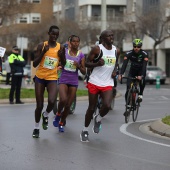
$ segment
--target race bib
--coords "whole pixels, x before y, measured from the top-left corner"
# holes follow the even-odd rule
[[[44,67],[49,69],[53,69],[57,66],[58,60],[57,58],[54,58],[47,56],[46,55],[44,63]]]
[[[74,61],[72,60],[67,59],[66,61],[66,65],[65,65],[64,69],[68,71],[75,72],[76,70],[76,66],[74,65]]]
[[[103,56],[102,58],[104,59],[105,65],[103,66],[110,66],[108,67],[113,66],[114,66],[116,61],[116,57],[110,56]]]

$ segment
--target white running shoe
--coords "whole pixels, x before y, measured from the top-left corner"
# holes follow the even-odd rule
[[[142,102],[143,96],[141,95],[138,96],[138,101],[141,102]]]

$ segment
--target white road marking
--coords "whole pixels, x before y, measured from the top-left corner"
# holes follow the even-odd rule
[[[131,123],[124,124],[120,127],[120,131],[126,135],[137,139],[140,140],[155,144],[163,146],[170,147],[170,145],[162,143],[149,140],[139,137],[128,132],[126,131],[128,130],[126,130],[129,125],[133,123],[134,122],[129,122]],[[150,120],[144,120],[139,122],[146,122],[151,121],[154,119]]]
[[[165,100],[169,100],[167,97],[163,96],[160,97]]]

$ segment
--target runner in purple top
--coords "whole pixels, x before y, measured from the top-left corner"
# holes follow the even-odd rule
[[[71,49],[67,49],[65,53],[66,57],[66,64],[64,68],[63,67],[60,79],[59,84],[68,84],[76,86],[78,86],[78,71],[77,66],[81,64],[82,58],[84,61],[84,55],[81,51],[77,51],[77,55],[75,56],[71,56],[75,54],[72,54]]]
[[[60,76],[59,85],[59,96],[58,111],[54,120],[53,123],[54,126],[59,128],[59,132],[64,132],[64,130],[63,125],[70,110],[70,107],[73,101],[76,94],[77,89],[78,85],[78,69],[79,69],[81,73],[85,75],[86,71],[85,64],[85,58],[84,54],[80,51],[78,49],[80,43],[80,39],[79,37],[75,35],[71,35],[68,40],[70,45],[68,46],[71,48],[66,49],[66,54],[65,52],[66,58],[66,64],[62,69],[61,78]]]

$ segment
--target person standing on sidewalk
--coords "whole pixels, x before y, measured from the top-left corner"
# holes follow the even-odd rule
[[[101,44],[97,45],[93,48],[91,50],[86,62],[85,63],[86,67],[90,68],[92,69],[92,73],[90,75],[89,80],[87,85],[89,97],[89,105],[85,115],[85,120],[84,127],[80,135],[80,138],[82,142],[87,142],[89,141],[88,136],[88,128],[93,117],[97,103],[98,95],[100,95],[102,99],[102,105],[100,109],[98,114],[94,116],[94,121],[93,132],[97,134],[100,131],[101,127],[101,121],[104,116],[109,112],[111,105],[112,97],[113,99],[112,93],[112,89],[114,85],[114,83],[113,79],[116,75],[116,68],[118,59],[119,51],[113,44],[114,36],[112,31],[110,30],[106,30],[101,33],[100,40]]]
[[[24,104],[20,99],[20,94],[22,82],[23,74],[24,71],[23,68],[26,64],[24,58],[20,55],[19,54],[19,48],[17,46],[13,46],[12,50],[12,54],[10,55],[8,61],[9,59],[9,62],[11,69],[12,78],[11,83],[11,87],[9,96],[9,100],[10,104],[14,104],[14,94],[15,92],[16,104]]]
[[[65,57],[65,48],[62,46],[57,42],[56,42],[59,36],[59,28],[54,25],[49,28],[49,29],[48,33],[49,37],[48,41],[43,42],[38,45],[35,57],[33,62],[33,66],[37,68],[36,73],[34,78],[35,84],[36,107],[35,112],[35,125],[32,136],[34,138],[39,138],[39,124],[41,116],[42,114],[42,126],[44,130],[48,130],[48,116],[49,114],[52,110],[56,101],[58,75],[57,72],[57,68],[60,62],[62,66],[64,66],[66,62]],[[48,103],[45,111],[42,113],[43,108],[44,104],[44,96],[45,88],[47,89],[48,95]]]
[[[9,63],[9,55],[7,59],[5,62],[6,76],[6,85],[9,85],[11,74],[11,69]]]
[[[81,73],[85,75],[86,71],[85,64],[85,57],[83,53],[79,50],[78,50],[80,42],[80,38],[79,37],[75,35],[71,35],[68,39],[69,45],[70,43],[70,48],[68,49],[66,49],[66,54],[65,52],[66,58],[66,63],[65,67],[62,68],[61,75],[59,81],[59,96],[58,111],[56,114],[56,116],[53,122],[53,125],[59,129],[59,132],[64,132],[64,128],[63,126],[67,116],[69,115],[71,105],[74,100],[76,93],[78,85],[78,71],[79,69]]]

